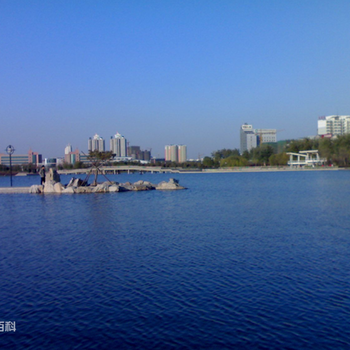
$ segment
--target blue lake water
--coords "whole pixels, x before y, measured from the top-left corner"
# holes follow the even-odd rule
[[[0,195],[0,321],[16,321],[16,332],[0,332],[0,349],[186,349],[350,349],[350,171],[310,172],[267,173],[114,175],[109,177],[118,182],[146,180],[156,183],[174,177],[188,190],[181,191],[157,191],[70,195],[36,195],[24,194]],[[41,182],[39,177],[15,177],[14,186],[28,185]],[[0,178],[0,186],[8,186],[9,178]],[[68,182],[69,177],[62,177],[62,182]]]

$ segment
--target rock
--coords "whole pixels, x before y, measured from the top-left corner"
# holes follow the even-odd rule
[[[143,191],[148,190],[147,186],[143,185],[133,185],[132,188],[133,191]]]
[[[116,184],[115,182],[111,181],[106,181],[101,184],[103,184],[109,186]]]
[[[73,185],[74,180],[76,180],[76,178],[74,177],[72,177],[66,187],[66,188],[74,186]]]
[[[57,193],[61,193],[64,188],[62,184],[60,182],[56,182],[53,187],[54,187],[55,192]]]
[[[91,187],[81,186],[79,187],[75,187],[77,188],[71,187],[73,188],[75,193],[92,193],[92,189]]]
[[[144,184],[144,181],[140,180],[136,182],[135,181],[134,185],[140,185]]]
[[[92,192],[95,193],[104,193],[109,192],[109,185],[106,183],[101,183],[103,184],[99,184],[92,189]]]
[[[118,192],[120,191],[120,187],[118,185],[114,184],[108,188],[109,192]]]
[[[79,178],[75,178],[73,177],[69,182],[67,186],[68,187],[78,187],[83,185],[84,183],[84,181]]]
[[[158,184],[156,187],[157,190],[176,190],[185,189],[187,188],[183,187],[178,184],[178,180],[172,179],[170,179],[169,182],[164,181]]]
[[[135,182],[133,185],[133,190],[139,191],[142,190],[153,190],[157,187],[155,185],[150,182],[146,181],[143,181],[142,180]]]
[[[134,191],[142,191],[153,190],[157,187],[154,186],[143,184],[139,185],[134,185],[133,188]]]
[[[41,185],[32,185],[29,190],[29,193],[32,193],[39,194],[43,192],[43,186]]]
[[[123,183],[119,184],[120,191],[132,191],[133,189],[133,185],[129,182],[125,182],[127,183]]]
[[[157,189],[158,190],[172,190],[185,189],[185,187],[179,185],[178,180],[170,178],[168,182],[164,181],[156,185],[155,185],[150,182],[141,180],[136,182],[133,184],[129,182],[119,184],[115,182],[105,181],[104,183],[93,186],[79,186],[85,182],[80,179],[72,178],[66,188],[59,182],[55,182],[54,180],[47,180],[44,186],[34,185],[29,189],[29,193],[105,193],[112,192],[135,191],[145,191]]]
[[[55,183],[53,180],[46,180],[44,186],[44,193],[54,193],[56,192],[54,187]]]
[[[119,192],[123,192],[130,191],[132,190],[131,186],[124,186],[124,184],[119,184]]]
[[[68,187],[64,189],[63,188],[62,193],[75,193],[75,191],[73,187]]]

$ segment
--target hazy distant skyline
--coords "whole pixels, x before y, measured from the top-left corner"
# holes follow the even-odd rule
[[[30,148],[46,157],[63,156],[67,144],[86,152],[89,138],[97,133],[107,141],[118,131],[133,145],[138,145],[143,149],[152,148],[152,155],[163,157],[165,144],[186,144],[189,158],[208,155],[221,148],[239,148],[239,128],[245,121],[257,128],[271,128],[283,130],[277,134],[278,140],[317,135],[317,117],[335,114],[350,114],[350,20],[350,1],[313,0],[307,1],[260,1],[234,0],[220,1],[166,0],[80,1],[0,0],[0,110],[1,116],[0,139],[0,154],[10,144],[14,145],[17,153],[26,153]]]

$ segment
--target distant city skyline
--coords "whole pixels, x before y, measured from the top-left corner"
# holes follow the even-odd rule
[[[350,48],[348,44],[350,2],[343,0],[278,1],[236,0],[189,2],[180,0],[156,1],[105,1],[101,2],[39,1],[12,0],[0,2],[0,73],[1,77],[0,112],[2,124],[0,130],[0,152],[4,152],[7,145],[14,145],[18,154],[26,154],[29,148],[41,153],[46,157],[59,157],[67,144],[87,152],[87,135],[112,135],[111,130],[122,130],[130,143],[152,150],[152,156],[164,156],[164,146],[170,144],[185,144],[188,148],[188,159],[206,156],[219,149],[240,147],[239,127],[246,121],[253,125],[280,130],[279,139],[294,139],[317,135],[317,117],[327,115],[346,115],[350,113],[350,72],[349,68]]]

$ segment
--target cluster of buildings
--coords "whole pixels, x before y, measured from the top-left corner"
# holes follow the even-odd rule
[[[110,140],[110,144],[109,151],[111,151],[113,155],[115,155],[116,160],[129,159],[143,160],[148,161],[151,159],[151,151],[145,150],[141,150],[140,146],[130,146],[126,138],[117,132],[114,136],[111,136]],[[105,144],[105,140],[96,133],[93,138],[90,137],[88,141],[88,151],[94,151],[105,152],[106,150]]]
[[[47,158],[43,159],[41,154],[30,150],[27,154],[22,155],[16,154],[11,154],[11,161],[12,165],[18,165],[31,164],[37,167],[42,164],[49,166],[54,166],[63,165],[64,163],[73,165],[78,162],[88,164],[91,162],[88,158],[89,153],[94,151],[103,152],[107,151],[106,149],[105,140],[97,134],[96,134],[88,139],[88,151],[86,154],[78,149],[74,151],[71,145],[69,143],[65,148],[63,158]],[[151,150],[142,150],[140,146],[130,146],[126,138],[117,132],[114,136],[111,136],[109,144],[109,150],[113,155],[115,161],[128,161],[137,160],[141,162],[151,162]],[[155,161],[160,161],[185,162],[187,159],[187,147],[184,145],[167,145],[165,148],[165,158],[153,159]],[[8,166],[10,165],[10,154],[0,154],[0,164]]]
[[[246,123],[241,126],[240,131],[240,152],[242,155],[245,151],[249,151],[253,148],[255,148],[262,144],[268,143],[268,144],[277,142],[277,129],[253,129],[253,126]]]
[[[185,145],[166,145],[165,148],[165,161],[168,161],[181,163],[186,162],[187,158],[187,146]]]
[[[332,115],[330,116],[323,116],[318,118],[318,136],[322,137],[327,137],[331,138],[331,137],[350,133],[350,115]]]
[[[240,127],[240,152],[242,155],[245,151],[249,151],[253,148],[257,147],[262,144],[270,144],[275,150],[278,153],[282,151],[283,147],[287,141],[277,141],[277,129],[253,129],[253,126],[246,123]],[[317,131],[317,136],[314,137],[329,138],[336,137],[340,135],[350,134],[350,115],[332,115],[330,116],[323,116],[318,118]]]
[[[105,140],[97,134],[88,139],[88,150],[87,154],[78,150],[73,151],[72,146],[66,145],[64,158],[49,158],[43,159],[41,154],[29,150],[27,154],[12,154],[11,159],[12,165],[17,165],[32,164],[38,167],[40,164],[51,165],[58,165],[63,163],[74,164],[78,162],[88,163],[88,152],[93,151],[98,151],[102,152],[106,151]],[[240,154],[257,147],[262,144],[270,144],[277,152],[281,151],[286,141],[277,141],[277,129],[254,129],[252,125],[245,123],[240,127]],[[110,136],[109,149],[114,156],[115,161],[130,160],[136,160],[148,162],[151,161],[151,150],[141,150],[140,146],[130,146],[126,138],[117,132],[114,136]],[[326,137],[330,138],[345,134],[350,134],[350,115],[333,115],[329,116],[323,116],[318,118],[317,133],[317,137]],[[182,163],[187,161],[187,145],[165,145],[165,157],[157,160],[164,161],[168,161]],[[0,164],[8,166],[10,163],[10,154],[0,153]]]
[[[12,154],[11,157],[11,161],[12,165],[16,165],[31,164],[36,165],[36,166],[42,163],[43,159],[42,160],[42,155],[36,152],[34,152],[30,149],[27,154],[22,154],[16,155],[18,154]],[[9,164],[10,166],[10,155],[8,154],[4,154],[0,153],[0,164],[8,166]]]
[[[114,156],[114,161],[127,161],[134,160],[145,161],[147,162],[151,160],[151,150],[141,150],[140,146],[130,146],[126,138],[117,132],[114,136],[111,136],[110,141],[109,150]],[[103,152],[107,151],[105,141],[102,137],[96,134],[88,139],[88,152],[89,153],[85,154],[77,149],[73,152],[71,145],[66,146],[65,151],[64,162],[70,164],[74,164],[77,162],[87,163],[89,162],[87,154],[94,151]]]
[[[139,146],[129,146],[126,138],[117,132],[115,135],[110,138],[110,146],[109,150],[114,154],[117,160],[128,159],[126,160],[132,159],[150,161],[151,159],[151,151],[145,150],[141,150]],[[187,160],[187,145],[165,145],[165,158],[161,160],[183,163]],[[106,151],[105,144],[105,140],[96,133],[93,138],[90,137],[88,141],[88,151],[97,151],[102,152]]]

